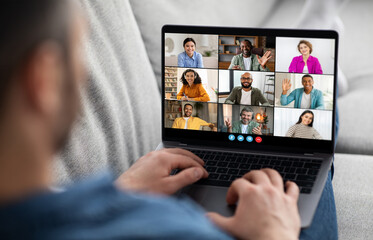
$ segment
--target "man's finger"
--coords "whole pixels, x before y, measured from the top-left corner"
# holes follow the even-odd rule
[[[230,218],[225,217],[217,213],[213,212],[208,212],[206,215],[212,222],[220,228],[226,231],[227,232],[232,232],[232,219]]]
[[[187,156],[193,159],[202,165],[204,165],[204,161],[199,157],[191,152],[187,150],[179,148],[166,148],[161,150],[175,154],[180,154],[186,156]]]
[[[251,171],[242,177],[248,180],[252,183],[257,184],[269,184],[271,183],[269,178],[266,173],[263,172],[259,170],[253,170]]]
[[[251,183],[246,180],[242,178],[240,178],[233,181],[233,182],[229,188],[227,193],[226,200],[228,204],[233,205],[231,204],[236,204],[239,198],[240,193],[245,189],[249,188],[251,185]]]
[[[278,190],[283,191],[284,187],[283,184],[283,180],[279,173],[276,171],[272,169],[267,168],[265,169],[260,170],[264,172],[265,172],[269,178],[271,182]]]
[[[184,155],[176,154],[172,154],[171,152],[169,159],[168,157],[168,161],[170,169],[184,169],[188,168],[197,167],[203,169],[203,171],[206,171],[200,163],[189,157]],[[206,173],[207,175],[207,172]]]
[[[181,171],[175,175],[167,177],[166,182],[167,186],[167,190],[171,192],[166,193],[168,194],[172,194],[176,192],[184,187],[194,183],[202,178],[207,177],[208,175],[207,171],[200,167],[190,167],[192,168],[188,168]]]
[[[299,196],[299,188],[294,182],[288,181],[287,180],[285,187],[286,185],[286,194],[290,196],[295,200],[298,200]]]

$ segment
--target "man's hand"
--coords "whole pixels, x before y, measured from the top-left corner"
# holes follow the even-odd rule
[[[230,217],[224,217],[216,213],[208,213],[209,218],[217,225],[239,239],[298,239],[300,231],[300,217],[298,212],[297,201],[299,194],[299,189],[295,183],[291,182],[286,182],[286,192],[284,192],[283,181],[281,177],[275,170],[269,169],[264,169],[260,170],[255,170],[248,173],[241,178],[234,181],[228,191],[227,196],[227,200],[228,204],[238,204],[234,216]]]
[[[237,70],[241,70],[240,66],[238,65],[236,65],[232,67],[232,69]]]
[[[285,95],[287,94],[287,92],[291,87],[290,79],[284,79],[282,83],[282,87],[283,91],[282,94]]]
[[[272,58],[271,53],[271,51],[266,51],[262,57],[259,57],[257,54],[256,56],[260,65],[264,68],[266,67],[266,62],[267,64],[268,60]]]
[[[262,124],[261,124],[257,127],[253,128],[252,133],[258,135],[262,135],[261,128],[262,128]]]
[[[189,151],[186,150],[173,148],[174,149],[163,149],[149,153],[138,160],[124,173],[117,179],[116,184],[120,189],[139,191],[166,194],[173,194],[182,188],[195,182],[202,178],[206,178],[208,175],[207,171],[203,168],[204,162],[200,158]],[[172,176],[169,175],[173,169],[183,169],[180,172]]]
[[[231,132],[232,130],[232,126],[230,121],[228,117],[225,121],[226,127],[227,125],[228,132]]]

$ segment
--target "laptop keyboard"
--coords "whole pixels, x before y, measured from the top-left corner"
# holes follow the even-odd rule
[[[271,168],[277,170],[280,174],[285,182],[288,180],[295,182],[299,187],[301,193],[310,194],[323,160],[311,159],[302,159],[287,157],[271,156],[247,154],[232,153],[222,152],[187,149],[203,159],[205,163],[205,168],[208,172],[210,176],[206,179],[202,179],[196,183],[200,184],[218,186],[230,186],[233,180],[242,176],[251,170],[266,168]]]

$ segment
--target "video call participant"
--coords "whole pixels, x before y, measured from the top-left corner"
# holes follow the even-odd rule
[[[203,64],[202,55],[199,53],[195,51],[196,43],[194,39],[192,38],[186,38],[183,43],[183,46],[185,51],[179,54],[178,57],[178,67],[182,67],[199,68],[204,68]]]
[[[172,128],[184,129],[195,130],[200,130],[201,125],[202,126],[208,126],[210,127],[212,131],[217,131],[217,129],[213,123],[209,123],[197,117],[192,117],[193,110],[193,106],[188,103],[184,105],[184,116],[182,117],[176,118],[172,126]]]
[[[210,97],[206,91],[203,87],[201,78],[197,72],[191,69],[188,69],[184,71],[180,80],[183,84],[183,85],[178,94],[177,93],[177,98],[178,100],[191,101],[198,101],[205,102],[210,101]]]
[[[242,109],[240,115],[241,119],[242,120],[233,122],[233,124],[229,121],[229,117],[225,122],[226,125],[229,133],[234,133],[251,134],[262,135],[261,129],[262,125],[254,121],[252,121],[254,112],[251,108],[246,107]]]
[[[291,127],[289,129],[286,134],[287,137],[299,138],[316,139],[322,139],[322,137],[313,126],[314,115],[312,111],[308,110],[305,110],[301,115],[297,123]]]
[[[232,89],[232,91],[225,101],[225,103],[230,104],[239,104],[250,105],[259,106],[259,102],[260,103],[265,106],[268,106],[269,104],[267,100],[259,89],[252,87],[252,84],[253,80],[252,76],[249,72],[245,72],[247,73],[242,74],[240,79],[241,81],[241,86],[236,87]]]
[[[309,41],[305,40],[301,40],[298,45],[298,50],[302,55],[293,58],[291,63],[289,67],[289,72],[292,73],[302,73],[319,74],[323,74],[323,72],[320,64],[317,58],[310,55],[312,52],[312,45]]]
[[[314,81],[312,76],[307,74],[302,77],[302,82],[303,88],[298,88],[294,90],[287,96],[287,91],[291,88],[291,84],[289,79],[284,79],[282,83],[282,87],[283,89],[280,102],[281,102],[281,105],[287,105],[293,101],[294,101],[294,108],[322,109],[324,109],[324,104],[323,95],[322,91],[313,88]]]
[[[245,39],[245,40],[241,41],[240,46],[242,53],[237,55],[232,58],[231,63],[228,69],[242,70],[255,71],[269,71],[269,70],[266,66],[267,61],[272,58],[271,53],[271,51],[266,51],[264,55],[261,57],[255,54],[252,54],[251,51],[253,47],[251,42],[249,40]]]

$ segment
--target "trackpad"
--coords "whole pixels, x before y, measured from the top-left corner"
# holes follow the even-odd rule
[[[228,188],[221,187],[207,186],[196,185],[192,185],[183,189],[181,193],[187,195],[204,208],[208,212],[216,212],[224,216],[233,216],[235,209],[235,205],[232,206],[227,204],[226,200],[226,196]]]

